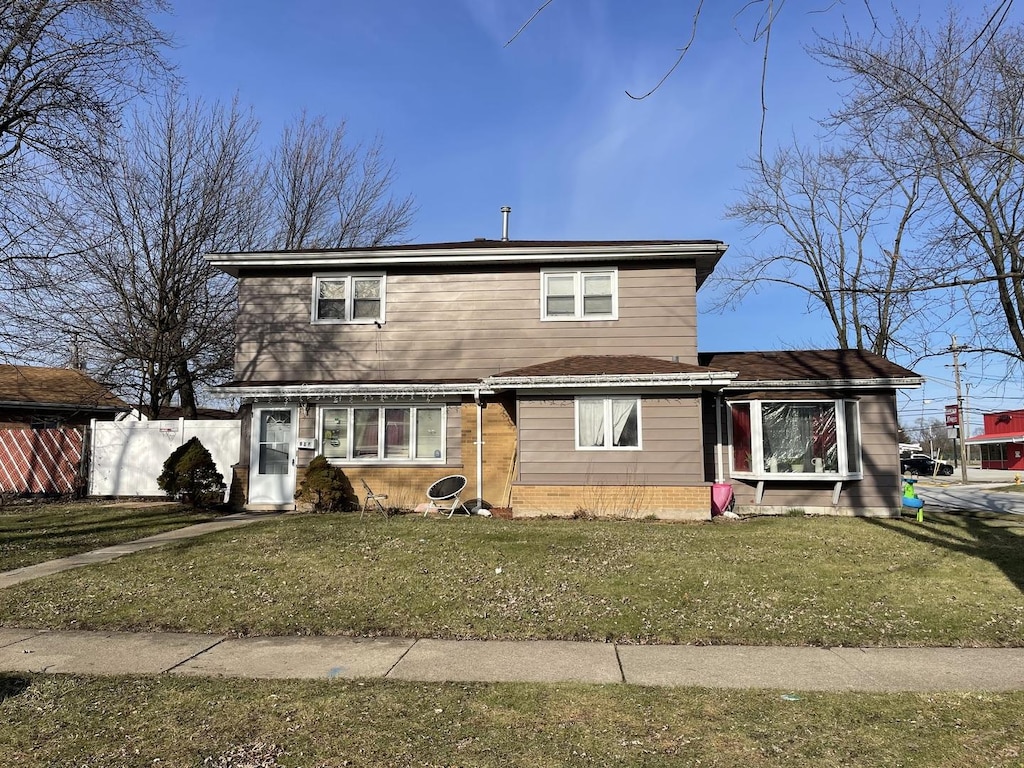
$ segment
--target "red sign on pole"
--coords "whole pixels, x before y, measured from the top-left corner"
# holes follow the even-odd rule
[[[947,427],[954,426],[958,426],[959,422],[958,407],[957,405],[947,405],[945,408],[945,423]]]

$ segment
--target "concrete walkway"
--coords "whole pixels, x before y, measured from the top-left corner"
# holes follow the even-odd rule
[[[642,646],[560,641],[463,641],[330,637],[270,637],[241,639],[197,634],[52,631],[0,629],[0,671],[105,675],[154,675],[294,679],[372,678],[430,682],[451,681],[615,684],[776,689],[786,691],[827,691],[912,692],[951,691],[995,692],[1024,690],[1024,649],[743,647],[735,646]]]
[[[174,542],[192,538],[216,531],[243,526],[267,518],[267,514],[238,513],[220,518],[216,520],[169,531],[133,541],[115,545],[63,558],[24,567],[10,571],[0,572],[0,589],[23,582],[84,566],[111,561],[124,555],[155,548]]]
[[[100,675],[161,674],[220,677],[321,679],[342,678],[381,678],[432,682],[437,681],[628,683],[649,686],[692,686],[777,689],[787,691],[1024,691],[1024,648],[843,648],[715,646],[646,646],[560,641],[459,641],[393,638],[305,637],[234,638],[201,634],[58,631],[0,628],[0,672],[63,673]],[[219,530],[250,524],[268,516],[243,513],[67,558],[0,574],[0,588]]]

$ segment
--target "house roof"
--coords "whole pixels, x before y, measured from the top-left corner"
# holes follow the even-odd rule
[[[798,383],[802,386],[822,387],[878,385],[887,386],[918,386],[924,381],[918,374],[869,351],[854,349],[830,349],[826,350],[798,350],[700,353],[697,360],[701,364],[715,369],[735,371],[739,374],[731,386],[736,388],[793,386]]]
[[[540,389],[583,387],[588,388],[626,386],[703,388],[724,386],[734,378],[736,374],[687,363],[674,362],[659,358],[626,355],[622,356],[573,356],[502,372],[484,379],[487,384],[496,388],[511,389],[535,388]]]
[[[129,406],[105,387],[80,371],[71,369],[10,365],[0,365],[0,405],[30,408],[54,408],[83,410],[120,411],[128,410]]]
[[[196,418],[206,420],[232,420],[237,418],[237,412],[222,409],[201,407],[196,409]],[[180,406],[165,406],[160,408],[159,418],[163,420],[185,418],[186,410]],[[140,415],[147,419],[151,418],[151,410],[147,405],[135,406]]]
[[[499,373],[490,378],[494,379],[528,377],[565,376],[622,375],[642,375],[688,373],[707,373],[709,369],[701,366],[642,356],[572,356]]]
[[[438,265],[450,267],[475,264],[540,264],[613,262],[663,260],[695,260],[698,288],[711,273],[728,246],[720,240],[493,240],[481,238],[470,241],[393,245],[358,248],[315,249],[207,253],[204,257],[215,267],[237,277],[242,269],[263,269],[302,268],[325,269],[381,268],[389,266]]]

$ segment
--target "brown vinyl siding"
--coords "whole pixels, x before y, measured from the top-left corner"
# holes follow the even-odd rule
[[[575,445],[574,397],[570,396],[521,396],[518,406],[520,464],[519,483],[533,485],[685,485],[703,481],[701,458],[700,406],[698,397],[687,398],[658,396],[642,397],[641,408],[642,450],[576,450]],[[630,396],[619,392],[615,397]]]
[[[540,269],[516,267],[482,272],[387,272],[385,322],[381,330],[372,325],[311,323],[312,279],[310,275],[243,275],[239,281],[239,317],[237,329],[236,379],[262,381],[364,379],[431,380],[486,376],[530,364],[578,354],[625,354],[669,358],[676,355],[682,363],[696,361],[696,321],[695,280],[692,266],[658,264],[625,266],[618,270],[618,321],[541,321]]]

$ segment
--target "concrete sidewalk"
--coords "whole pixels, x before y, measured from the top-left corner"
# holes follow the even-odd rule
[[[911,692],[952,691],[994,692],[1024,690],[1024,649],[932,648],[844,648],[706,646],[642,646],[560,641],[463,641],[333,637],[269,637],[242,639],[181,633],[126,633],[0,629],[0,671],[105,675],[158,675],[291,679],[374,678],[430,682],[453,681],[614,684],[776,689],[787,691],[826,691]]]

